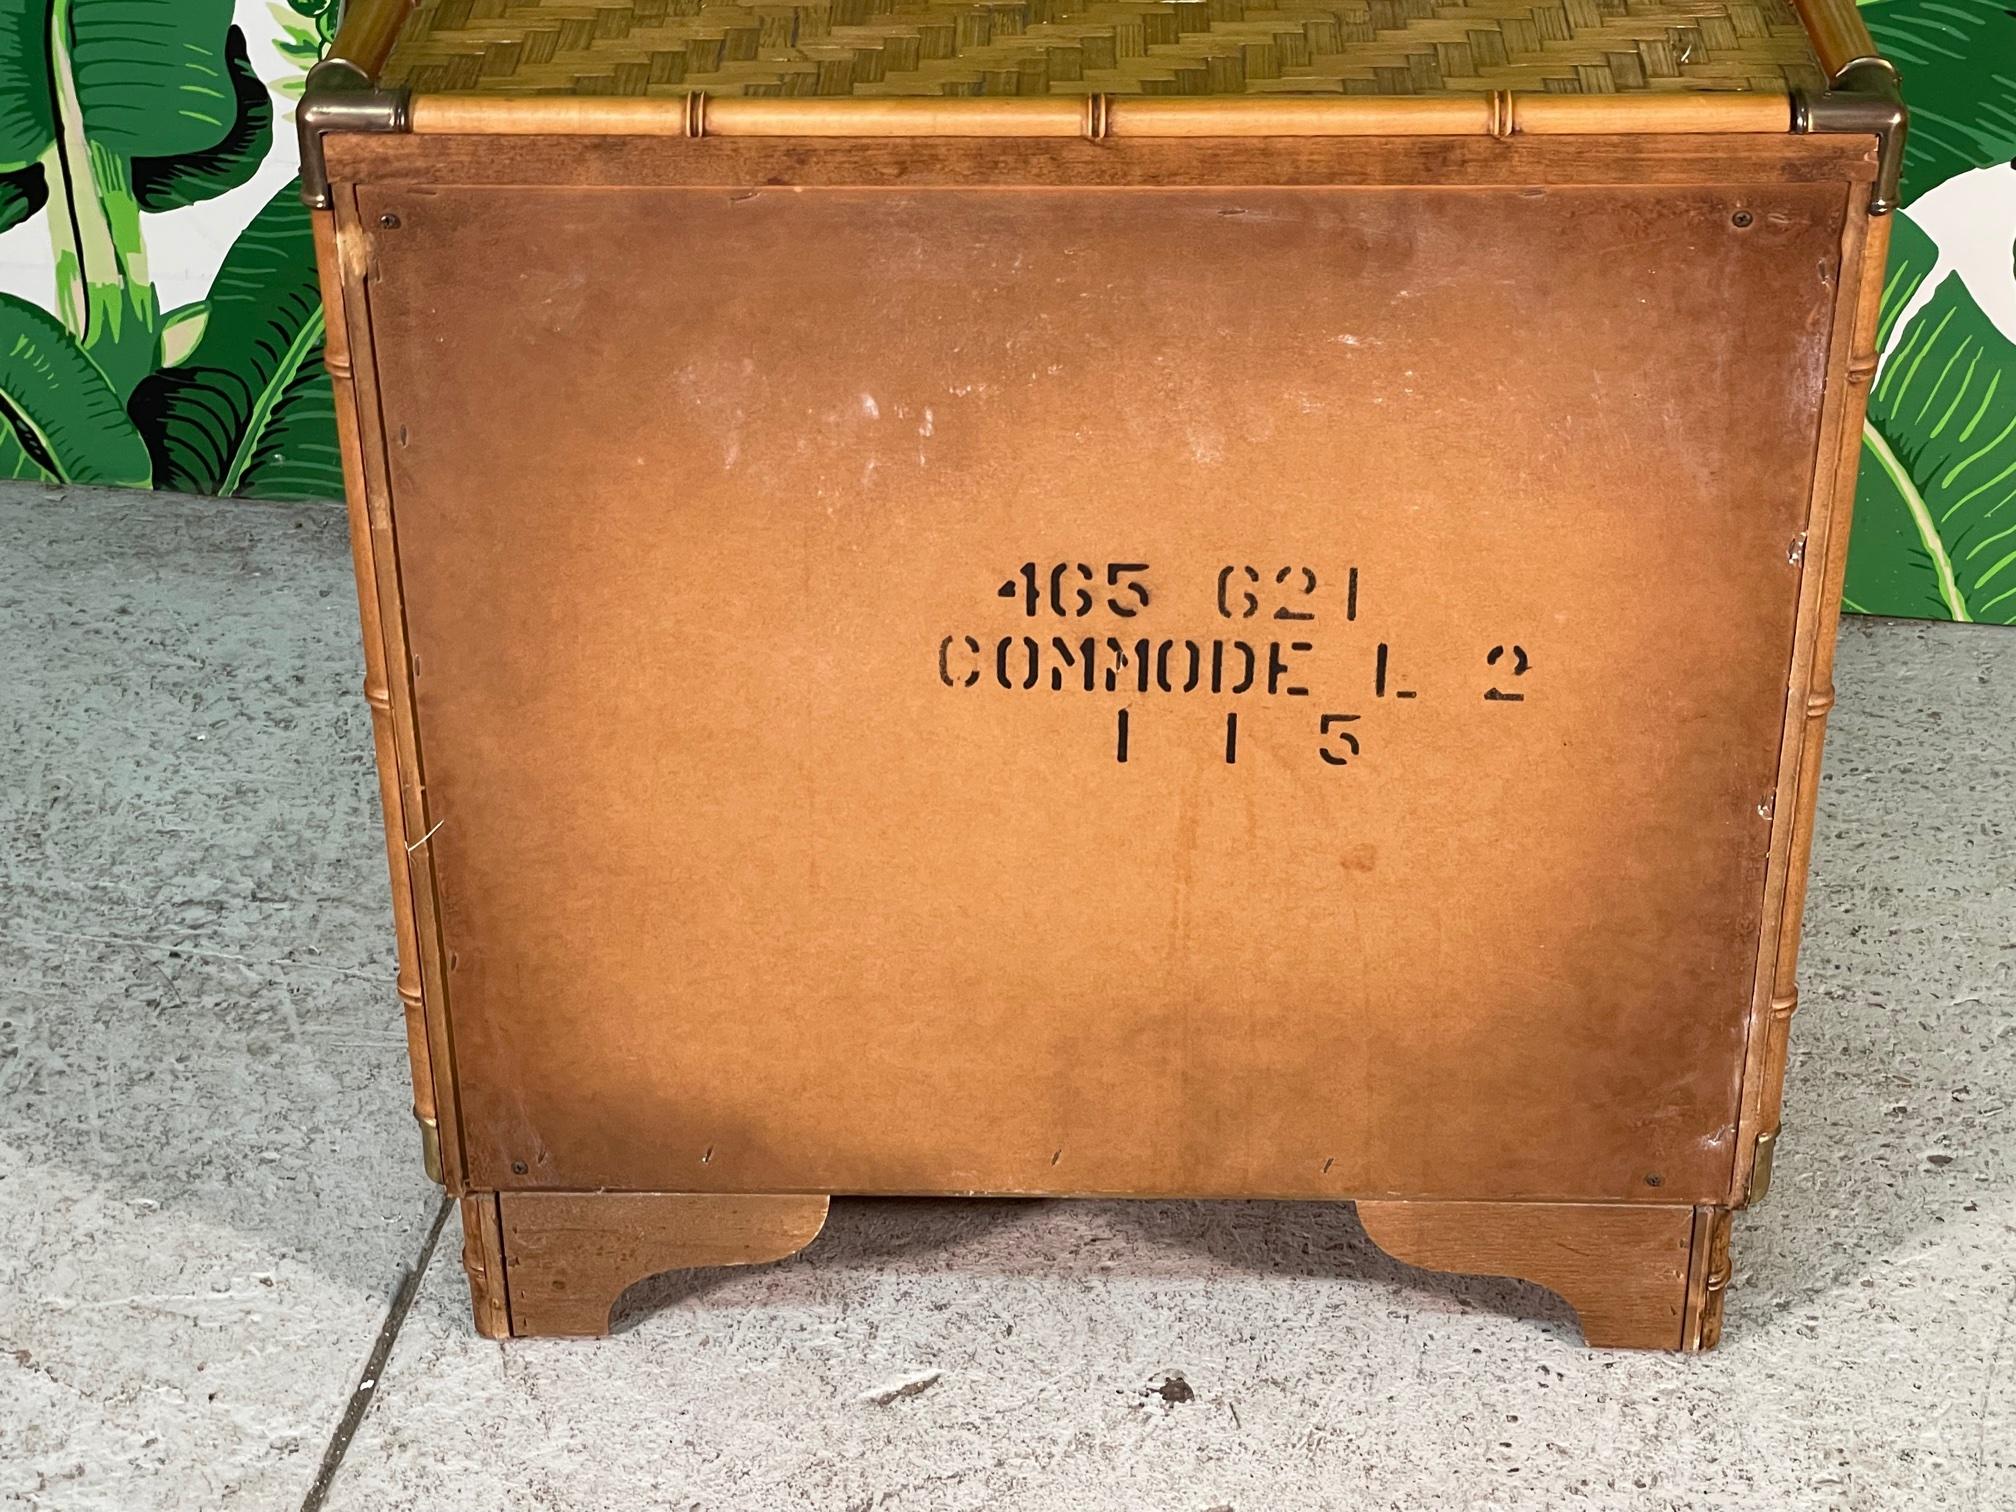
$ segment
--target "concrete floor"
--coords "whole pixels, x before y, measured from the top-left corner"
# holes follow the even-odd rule
[[[451,1221],[380,1368],[366,1368],[404,1276],[424,1259],[439,1200],[419,1171],[391,973],[389,921],[343,524],[339,511],[7,486],[0,506],[0,1505],[72,1512],[208,1509],[1094,1509],[2016,1508],[2016,633],[1859,621],[1844,632],[1782,1151],[1771,1201],[1739,1220],[1725,1348],[1700,1359],[1585,1352],[1561,1303],[1524,1285],[1409,1273],[1369,1247],[1346,1208],[1271,1205],[841,1202],[816,1246],[785,1265],[653,1283],[608,1343],[495,1345],[472,1334]],[[322,1494],[316,1476],[354,1403],[364,1411]]]

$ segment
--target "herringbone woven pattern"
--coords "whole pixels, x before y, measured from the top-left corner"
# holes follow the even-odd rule
[[[1426,94],[1502,90],[1558,92],[1783,90],[1823,84],[1807,38],[1786,0],[1365,0],[1275,4],[1230,0],[815,0],[746,4],[709,0],[423,0],[386,69],[386,80],[425,93],[476,90],[520,94],[757,96],[1139,94]]]

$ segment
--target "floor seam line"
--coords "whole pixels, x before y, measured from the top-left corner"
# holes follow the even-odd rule
[[[315,1477],[301,1505],[300,1512],[320,1512],[363,1419],[380,1393],[379,1389],[390,1354],[432,1259],[453,1204],[443,1193],[428,1232],[412,1267],[405,1271],[393,1295],[361,1375],[330,1438]]]

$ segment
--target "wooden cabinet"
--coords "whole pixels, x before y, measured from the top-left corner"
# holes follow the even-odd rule
[[[1355,1201],[1373,1239],[1415,1264],[1528,1277],[1569,1297],[1593,1343],[1700,1349],[1718,1336],[1730,1213],[1757,1192],[1775,1133],[1821,736],[1901,115],[1851,10],[1720,3],[1601,8],[1166,5],[516,4],[358,5],[302,109],[328,304],[419,1111],[464,1218],[479,1326],[493,1334],[596,1333],[623,1286],[658,1269],[778,1258],[810,1242],[834,1193],[1185,1195]]]

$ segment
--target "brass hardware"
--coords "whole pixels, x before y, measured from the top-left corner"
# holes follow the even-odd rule
[[[1874,134],[1878,139],[1878,171],[1868,207],[1870,215],[1885,215],[1897,207],[1908,112],[1900,96],[1896,71],[1888,61],[1878,57],[1859,57],[1844,65],[1833,77],[1826,92],[1816,95],[1796,90],[1793,95],[1793,131],[1803,133]]]
[[[1779,1130],[1773,1129],[1760,1133],[1755,1144],[1752,1172],[1744,1202],[1746,1208],[1754,1206],[1762,1201],[1769,1191]]]
[[[301,196],[310,209],[325,210],[332,204],[323,151],[323,136],[330,131],[373,132],[404,132],[410,128],[409,93],[404,89],[379,89],[362,69],[344,60],[332,57],[317,64],[309,73],[296,116],[300,140]]]
[[[415,1117],[420,1129],[423,1155],[423,1167],[428,1178],[436,1184],[445,1186],[439,1125],[437,1119],[421,1116],[416,1110]]]

